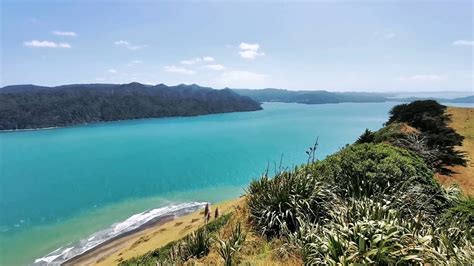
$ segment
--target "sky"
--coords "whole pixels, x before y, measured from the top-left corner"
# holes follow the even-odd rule
[[[75,83],[124,83],[135,82],[172,85],[194,83],[215,88],[280,88],[294,90],[362,91],[380,92],[403,91],[473,91],[474,73],[473,1],[308,1],[304,2],[288,1],[240,1],[190,1],[184,2],[158,1],[80,1],[1,0],[1,54],[0,85],[31,84],[51,86]]]

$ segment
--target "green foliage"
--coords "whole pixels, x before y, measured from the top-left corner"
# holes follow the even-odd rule
[[[439,185],[433,177],[433,173],[420,157],[413,152],[387,144],[360,144],[349,146],[337,153],[321,161],[298,168],[293,171],[281,173],[271,180],[266,176],[251,183],[247,194],[251,220],[255,230],[269,237],[282,236],[301,255],[306,265],[323,264],[337,265],[364,264],[389,265],[394,264],[467,264],[473,260],[472,227],[472,199],[462,200],[459,189],[452,187],[445,189]],[[294,204],[295,200],[305,204]]]
[[[366,129],[362,135],[357,139],[356,144],[369,143],[375,142],[374,141],[374,132],[368,129]]]
[[[444,213],[443,218],[445,220],[460,220],[468,224],[474,225],[474,198],[470,197],[460,201],[458,204],[450,208]]]
[[[283,172],[272,179],[265,175],[258,180],[251,182],[247,191],[248,206],[250,213],[250,218],[256,229],[260,233],[270,238],[272,237],[279,236],[283,225],[291,231],[296,230],[299,225],[298,217],[305,217],[313,222],[323,218],[327,210],[325,203],[334,199],[333,195],[328,188],[318,181],[313,178],[302,168],[291,171]]]
[[[154,86],[149,86],[138,83],[120,85],[108,84],[84,84],[53,87],[43,87],[28,85],[9,86],[0,90],[0,130],[38,128],[72,125],[86,123],[132,119],[180,116],[190,116],[215,113],[261,110],[260,104],[247,97],[241,96],[228,89],[216,90],[195,85],[181,85],[169,87],[162,84]]]
[[[391,142],[395,140],[404,136],[404,133],[401,132],[401,127],[402,129],[403,124],[399,123],[392,123],[388,125],[373,133],[373,139],[372,143]]]
[[[395,209],[391,209],[388,203],[382,203],[365,198],[356,200],[352,199],[345,204],[335,207],[331,213],[332,221],[322,226],[303,223],[298,232],[289,235],[289,240],[301,248],[304,261],[307,265],[322,264],[339,265],[360,264],[391,265],[396,264],[408,265],[413,264],[469,264],[473,256],[472,244],[468,241],[460,241],[456,243],[447,237],[445,232],[455,230],[457,228],[435,228],[427,224],[420,223],[418,219],[403,219],[400,213]]]
[[[383,195],[393,195],[401,190],[407,189],[406,184],[412,186],[418,184],[439,189],[441,188],[432,177],[432,173],[426,166],[422,160],[414,154],[406,150],[394,147],[387,144],[361,144],[359,145],[353,145],[313,165],[312,170],[314,175],[332,184],[336,187],[336,192],[343,197],[377,197]]]
[[[218,252],[221,257],[224,261],[224,265],[230,266],[234,260],[235,254],[239,252],[246,238],[246,234],[242,231],[240,222],[233,229],[230,237],[226,240],[218,239],[219,249],[218,247]]]
[[[211,244],[211,238],[209,233],[204,229],[200,229],[195,232],[191,233],[190,235],[186,236],[183,242],[183,247],[181,251],[181,257],[183,261],[185,261],[190,258],[200,258],[207,255],[209,252]]]
[[[452,207],[446,210],[441,217],[439,223],[444,226],[449,227],[456,227],[460,229],[463,234],[467,235],[468,238],[472,240],[472,236],[474,235],[474,198],[470,197],[468,198],[462,199],[456,204]]]

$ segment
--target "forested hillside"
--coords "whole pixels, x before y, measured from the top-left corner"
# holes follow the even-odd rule
[[[24,85],[8,86],[0,89],[0,130],[25,129],[54,127],[96,122],[144,118],[151,118],[181,116],[191,116],[218,113],[261,110],[260,104],[247,97],[239,95],[228,89],[218,90],[192,85],[167,86],[162,84],[154,86],[149,86],[138,83],[120,85],[104,84],[89,84],[69,85],[54,87],[45,87],[30,85]]]

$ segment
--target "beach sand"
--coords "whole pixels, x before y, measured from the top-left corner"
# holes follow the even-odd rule
[[[199,227],[204,225],[203,210],[173,219],[164,220],[131,233],[112,240],[68,261],[65,265],[117,265],[119,262],[141,255],[165,245],[170,242],[177,240],[194,231]],[[217,206],[221,215],[232,211],[244,198],[239,198],[233,200],[211,205],[211,214],[213,214]]]

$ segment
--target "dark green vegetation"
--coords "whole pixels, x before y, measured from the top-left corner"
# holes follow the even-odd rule
[[[181,116],[189,116],[240,111],[248,111],[261,110],[260,104],[247,97],[241,96],[229,89],[215,90],[195,85],[181,85],[169,87],[162,84],[154,86],[149,86],[138,83],[131,83],[122,85],[96,84],[69,85],[54,87],[44,87],[29,85],[8,86],[0,89],[0,130],[41,128],[72,125],[97,122],[144,118],[151,118]]]
[[[395,95],[387,93],[377,93],[355,92],[330,92],[322,90],[318,91],[293,91],[269,88],[267,89],[254,90],[250,89],[234,89],[234,91],[241,95],[250,97],[256,101],[263,102],[279,102],[292,103],[315,104],[335,103],[352,102],[362,102],[366,103],[371,102],[385,102],[389,101],[406,102],[417,100],[420,98],[393,98]],[[442,102],[465,103],[474,103],[474,96],[452,99],[434,99]]]
[[[211,246],[216,238],[216,233],[229,222],[229,221],[233,213],[228,213],[208,223],[194,232],[179,240],[171,242],[164,246],[139,257],[133,258],[129,260],[121,262],[119,265],[123,266],[128,265],[157,265],[157,263],[165,265],[181,264],[192,258],[200,258],[208,254]]]
[[[368,130],[358,138],[357,143],[375,143],[388,142],[396,146],[406,148],[414,152],[424,159],[427,165],[437,172],[445,174],[451,173],[450,166],[460,165],[465,166],[466,164],[465,154],[461,151],[455,149],[456,146],[461,146],[464,138],[448,125],[452,118],[446,112],[446,107],[433,100],[427,100],[423,101],[415,101],[411,103],[398,105],[391,110],[389,119],[385,127],[375,133]]]
[[[432,167],[426,159],[425,149],[417,149],[410,145],[395,145],[399,139],[407,140],[405,135],[415,131],[437,144],[439,140],[453,145],[459,138],[456,132],[450,130],[446,125],[449,118],[444,112],[444,107],[432,101],[420,101],[394,107],[386,128],[377,132],[366,131],[355,144],[349,146],[323,160],[307,164],[278,174],[272,180],[266,175],[250,184],[247,194],[250,222],[254,230],[268,239],[284,239],[289,251],[301,257],[306,265],[327,264],[333,265],[364,264],[386,265],[391,264],[452,264],[467,265],[474,261],[474,245],[472,237],[474,222],[474,199],[464,197],[457,187],[442,188],[434,178]],[[436,132],[450,132],[442,137]],[[383,143],[373,143],[379,139],[384,139]],[[448,149],[444,155],[452,155]]]

